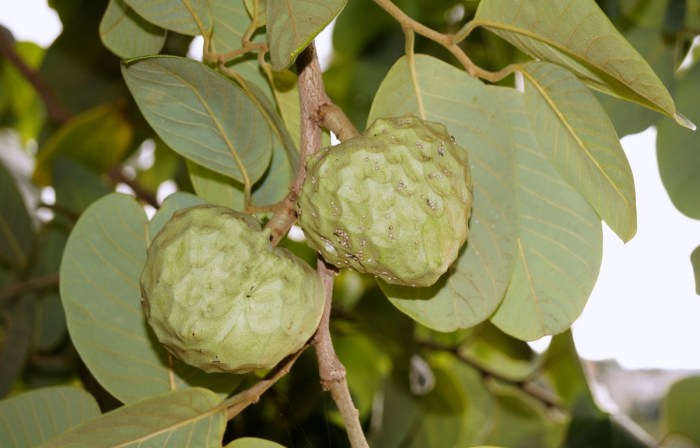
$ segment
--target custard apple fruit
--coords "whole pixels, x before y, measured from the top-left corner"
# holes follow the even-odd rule
[[[310,244],[330,263],[377,276],[388,283],[409,286],[431,286],[454,262],[467,238],[472,201],[472,184],[467,152],[457,145],[442,124],[424,121],[410,114],[399,118],[378,119],[361,135],[309,156],[305,161],[307,173],[298,204],[299,222]]]
[[[240,373],[273,367],[286,356],[300,349],[313,334],[320,320],[324,303],[323,285],[313,268],[285,249],[275,248],[269,242],[269,232],[262,231],[257,220],[224,207],[204,205],[177,211],[154,239],[148,250],[146,264],[141,277],[142,301],[148,321],[160,342],[173,354],[187,363],[208,372],[218,371]]]

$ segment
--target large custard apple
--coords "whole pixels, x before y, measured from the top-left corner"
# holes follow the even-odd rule
[[[321,317],[324,301],[323,284],[310,266],[287,250],[270,246],[268,232],[261,231],[260,225],[252,218],[224,207],[204,205],[192,207],[176,212],[154,239],[147,253],[147,261],[141,277],[142,300],[148,321],[160,342],[172,353],[187,363],[208,372],[218,371],[238,373],[273,367],[286,356],[298,350],[313,335]]]
[[[309,156],[305,161],[307,173],[298,204],[299,220],[309,243],[329,262],[339,267],[347,267],[376,276],[391,284],[411,286],[431,286],[455,260],[467,237],[472,201],[472,184],[467,152],[457,145],[442,124],[424,121],[411,114],[401,117],[376,120],[363,134]]]

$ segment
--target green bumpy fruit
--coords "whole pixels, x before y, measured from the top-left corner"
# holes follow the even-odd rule
[[[218,371],[240,373],[273,367],[286,356],[299,350],[313,334],[320,320],[324,304],[323,284],[310,266],[287,250],[270,246],[268,232],[261,231],[260,225],[252,218],[224,207],[205,205],[192,207],[176,212],[155,238],[148,250],[146,264],[141,277],[142,300],[148,321],[160,342],[172,353],[185,362],[208,372]]]
[[[347,267],[377,276],[388,283],[409,286],[429,286],[435,283],[455,260],[468,235],[468,225],[473,197],[471,175],[466,151],[457,145],[442,124],[424,121],[410,114],[402,117],[376,120],[363,134],[309,156],[306,160],[307,174],[298,203],[299,221],[309,244],[319,251],[328,262],[340,267]]]

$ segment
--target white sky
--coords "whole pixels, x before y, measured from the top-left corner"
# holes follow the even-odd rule
[[[605,228],[604,258],[599,280],[581,317],[574,325],[574,334],[579,353],[586,358],[595,360],[615,358],[626,368],[700,369],[700,298],[695,293],[692,268],[689,259],[691,251],[700,244],[700,222],[688,219],[675,209],[668,198],[659,177],[654,146],[655,132],[651,129],[637,135],[626,137],[622,142],[631,164],[637,186],[638,232],[634,239],[624,246],[610,230]],[[0,24],[11,29],[17,40],[32,40],[43,46],[49,45],[60,32],[60,22],[45,0],[25,0],[18,2],[3,0],[0,4]],[[329,40],[325,39],[317,45],[322,56],[330,51]]]

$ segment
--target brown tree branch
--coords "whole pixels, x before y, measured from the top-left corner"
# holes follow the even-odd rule
[[[26,63],[16,51],[13,44],[10,40],[6,33],[0,33],[0,55],[7,59],[22,75],[33,87],[42,100],[46,108],[49,119],[53,122],[61,125],[71,119],[73,114],[61,104],[57,97],[45,82],[40,74],[26,64]]]
[[[57,286],[59,282],[59,273],[54,273],[37,277],[18,283],[12,284],[0,291],[0,303],[22,294],[51,287]]]
[[[319,256],[317,263],[317,271],[324,285],[325,299],[324,310],[320,324],[312,342],[316,350],[319,366],[319,373],[322,386],[324,390],[329,391],[339,410],[345,425],[350,443],[353,448],[368,448],[368,444],[361,426],[359,418],[359,413],[352,400],[346,380],[346,370],[334,351],[329,327],[332,296],[334,278],[337,273],[334,267],[329,265]]]
[[[122,165],[117,165],[110,169],[107,174],[110,180],[113,184],[122,183],[126,185],[133,190],[136,197],[142,200],[157,209],[160,207],[156,197],[151,191],[145,189],[141,184],[134,180],[127,177],[122,170]]]

